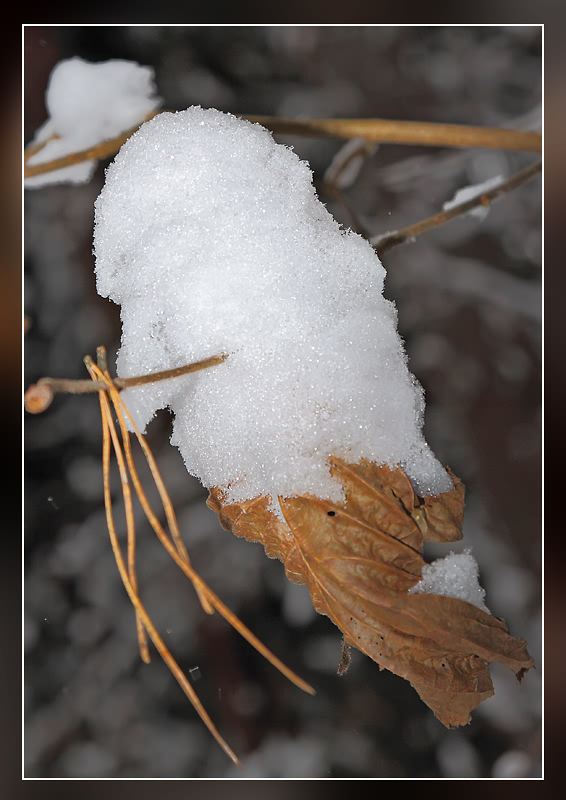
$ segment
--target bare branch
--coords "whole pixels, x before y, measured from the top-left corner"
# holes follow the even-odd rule
[[[542,152],[542,135],[538,132],[419,122],[373,119],[292,119],[280,117],[239,115],[243,119],[260,123],[275,133],[283,133],[306,136],[323,136],[347,139],[358,138],[376,142],[465,148],[471,147]],[[30,165],[26,163],[24,170],[24,179],[94,159],[101,159],[115,154],[125,142],[139,128],[134,128],[114,138],[87,149],[39,164]],[[27,151],[23,154],[26,162],[31,153]],[[148,116],[145,121],[157,115],[161,111]]]
[[[27,147],[24,152],[24,163],[26,163],[30,158],[38,153],[51,141],[60,137],[56,134],[52,134],[51,136],[40,142],[34,145]]]
[[[137,127],[123,133],[116,137],[102,142],[92,147],[63,156],[49,161],[31,165],[27,163],[30,156],[39,151],[46,142],[36,146],[33,153],[28,150],[24,151],[24,178],[28,178],[78,164],[88,160],[99,159],[114,155],[129,138],[138,130],[142,123]],[[163,112],[159,111],[147,116],[144,122]]]
[[[490,205],[497,199],[523,184],[542,171],[542,161],[537,161],[494,188],[471,199],[397,231],[385,235],[377,240],[373,239],[372,245],[380,258],[387,252],[394,247],[412,240],[417,236],[427,232],[444,224],[449,221],[465,214],[477,207]]]
[[[54,393],[65,393],[80,394],[107,391],[108,387],[106,383],[96,380],[72,380],[43,377],[35,384],[29,387],[24,396],[25,409],[30,413],[40,413],[46,410],[52,402]],[[229,356],[225,355],[219,355],[186,365],[167,370],[129,378],[117,378],[113,380],[113,384],[119,391],[132,387],[178,377],[221,364]]]
[[[538,132],[435,123],[374,119],[293,119],[276,117],[239,115],[247,120],[260,123],[274,132],[308,136],[330,136],[338,138],[358,138],[376,142],[434,146],[491,148],[537,152],[542,151],[542,136]]]

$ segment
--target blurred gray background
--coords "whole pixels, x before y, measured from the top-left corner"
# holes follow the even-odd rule
[[[138,659],[134,615],[110,551],[102,501],[101,430],[97,398],[59,396],[45,415],[25,418],[25,775],[48,778],[192,777],[197,778],[519,778],[540,776],[541,738],[541,341],[541,184],[540,177],[497,202],[483,221],[467,216],[391,251],[382,259],[388,272],[385,294],[395,302],[412,369],[427,395],[426,436],[437,456],[460,476],[468,488],[463,542],[451,549],[473,548],[492,613],[506,619],[513,635],[526,639],[538,665],[519,686],[511,672],[492,666],[496,695],[474,711],[471,726],[446,731],[407,683],[356,652],[346,676],[336,676],[342,635],[328,619],[314,614],[306,588],[287,583],[281,563],[267,559],[261,547],[237,539],[219,526],[216,515],[205,507],[206,490],[186,472],[178,452],[169,445],[170,419],[164,412],[150,426],[148,436],[176,508],[194,566],[222,598],[265,643],[318,689],[310,698],[291,685],[220,619],[205,617],[189,584],[138,517],[139,584],[146,605],[215,722],[244,763],[239,773],[218,748],[156,652],[149,667]],[[59,60],[77,55],[89,60],[130,59],[155,68],[158,91],[168,110],[199,104],[235,113],[314,117],[375,117],[536,129],[541,126],[541,29],[537,26],[393,26],[29,27],[24,32],[24,137],[27,142],[45,118],[44,94],[50,71]],[[25,191],[24,306],[30,325],[25,341],[25,386],[43,376],[86,377],[81,358],[105,343],[112,363],[120,338],[119,308],[96,296],[92,252],[93,204],[104,182],[104,162],[85,186],[64,185]],[[320,196],[337,219],[376,237],[437,212],[458,188],[498,175],[508,176],[533,160],[532,154],[383,145],[366,158],[356,178],[342,188],[346,203],[327,191],[328,168],[344,143],[336,140],[277,136],[311,164]],[[449,552],[446,546],[426,551],[429,558]]]

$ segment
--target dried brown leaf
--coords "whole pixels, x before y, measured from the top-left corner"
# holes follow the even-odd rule
[[[346,500],[342,503],[330,503],[308,495],[278,500],[284,519],[275,514],[271,497],[260,497],[244,503],[225,503],[222,490],[212,489],[207,504],[218,513],[222,525],[237,536],[262,543],[269,557],[281,559],[291,582],[307,584],[316,611],[329,617],[343,632],[345,644],[359,648],[382,667],[410,681],[425,703],[448,728],[468,723],[472,709],[494,693],[487,663],[497,660],[520,676],[534,664],[523,641],[510,636],[505,623],[465,601],[440,595],[407,593],[421,578],[423,541],[450,542],[462,537],[464,486],[453,474],[454,489],[437,497],[417,498],[408,478],[400,468],[392,469],[365,460],[352,465],[334,457],[331,461],[331,473],[342,482]]]
[[[413,515],[420,529],[424,539],[431,542],[449,542],[456,541],[462,538],[462,529],[464,513],[464,496],[465,490],[461,481],[448,469],[454,485],[453,489],[438,496],[428,496],[424,498],[417,512]]]

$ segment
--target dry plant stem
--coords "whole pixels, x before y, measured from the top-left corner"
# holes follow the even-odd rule
[[[133,506],[131,492],[127,473],[122,459],[118,461],[120,473],[122,490],[126,515],[127,539],[127,553],[128,573],[133,591],[138,595],[138,585],[135,564],[135,522],[133,512]],[[145,663],[150,663],[150,657],[145,630],[142,620],[138,611],[136,609],[136,621],[137,633],[140,656]]]
[[[491,205],[497,199],[530,180],[542,171],[542,161],[537,161],[519,172],[498,186],[472,199],[406,227],[401,230],[386,235],[372,245],[380,258],[387,252],[394,247],[412,240],[417,236],[440,226],[478,207]]]
[[[374,119],[294,119],[266,116],[238,115],[244,119],[262,124],[275,133],[322,137],[326,136],[345,139],[358,138],[376,142],[465,148],[471,147],[542,152],[542,135],[537,132],[418,122]],[[25,164],[24,179],[94,159],[99,159],[114,155],[127,140],[138,129],[137,127],[111,139],[103,142],[93,147],[42,163],[33,165]],[[33,154],[24,150],[24,163]],[[162,112],[147,116],[146,121]]]
[[[192,582],[196,590],[200,589],[212,606],[257,650],[292,682],[300,688],[310,694],[315,694],[315,690],[287,667],[257,639],[253,633],[229,610],[193,569],[186,558],[181,557],[166,535],[162,527],[152,511],[132,461],[132,478],[144,510],[161,543],[172,558]],[[145,441],[134,422],[118,391],[110,385],[108,388],[115,406],[120,408],[120,413],[125,414],[147,458],[148,453],[151,459],[150,467],[153,475],[159,474],[152,455]],[[172,506],[167,494],[167,499],[172,512]],[[163,489],[166,495],[165,487],[162,483]]]
[[[114,155],[120,148],[136,131],[140,126],[123,133],[119,136],[102,142],[92,147],[66,155],[50,161],[32,165],[26,163],[29,157],[34,154],[29,152],[29,149],[24,151],[24,178],[32,177],[66,167],[81,163],[88,160],[99,159]],[[148,121],[160,111],[147,116],[144,121]],[[38,144],[37,148],[41,149]]]
[[[177,680],[190,701],[205,724],[221,747],[236,765],[240,766],[238,758],[219,733],[184,674],[172,656],[151,620],[132,585],[121,551],[116,533],[112,511],[112,501],[110,487],[110,439],[113,444],[121,474],[125,469],[124,461],[106,393],[102,391],[99,394],[103,424],[103,478],[107,525],[114,555],[122,581],[134,607],[157,650]],[[91,365],[92,373],[97,368]]]
[[[60,137],[56,134],[53,134],[43,141],[35,145],[29,147],[25,149],[24,154],[24,164],[34,155],[38,153],[45,147],[47,143]]]
[[[542,135],[537,132],[447,124],[379,119],[297,119],[277,117],[238,115],[250,121],[259,123],[275,133],[282,133],[317,137],[328,136],[347,139],[358,138],[376,142],[433,146],[490,148],[538,152],[542,151]]]
[[[78,394],[108,391],[107,383],[97,380],[74,380],[43,377],[35,384],[29,387],[25,394],[25,408],[31,413],[41,413],[50,405],[54,393],[65,393]],[[171,369],[145,375],[122,379],[118,378],[113,380],[113,385],[120,390],[158,381],[178,377],[221,364],[229,356],[221,355],[211,357],[194,363]]]
[[[130,474],[143,509],[155,532],[159,527],[159,535],[166,536],[145,495],[134,463],[130,444],[130,440],[120,402],[119,394],[112,386],[112,381],[107,371],[103,373],[108,382],[109,391],[118,419]],[[147,461],[162,502],[173,541],[179,555],[186,563],[190,564],[189,556],[181,535],[171,501],[152,453],[145,439],[140,436],[139,441]],[[195,585],[195,590],[204,611],[210,615],[215,611],[198,585]]]
[[[106,389],[109,393],[118,419],[128,467],[135,489],[144,511],[152,527],[161,536],[166,537],[166,534],[151,507],[143,490],[133,459],[129,435],[120,403],[118,393],[108,371],[104,370],[102,374]],[[152,453],[145,439],[140,435],[139,441],[147,461],[162,502],[173,541],[181,558],[190,564],[189,556],[181,536],[172,504]],[[212,614],[214,610],[199,588],[194,586],[202,606],[206,613]],[[97,352],[97,358],[99,362],[106,362],[106,355],[104,347],[98,347]],[[88,356],[85,360],[88,369],[91,362]],[[98,371],[94,369],[94,376]]]
[[[133,591],[138,595],[138,585],[135,564],[135,522],[130,484],[123,460],[118,461],[125,511],[127,535],[127,554],[128,572]],[[136,609],[136,621],[137,633],[140,656],[145,663],[150,663],[150,657],[145,629],[138,611]],[[106,349],[99,346],[97,350],[97,357],[98,367],[108,380],[111,380],[107,368]]]
[[[355,159],[361,159],[363,164],[370,156],[375,155],[378,145],[375,143],[371,143],[367,141],[360,141],[356,147],[348,154],[346,158],[343,158],[337,171],[329,182],[331,184],[337,186],[340,178]]]

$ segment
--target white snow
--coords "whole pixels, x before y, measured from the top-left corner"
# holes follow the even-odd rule
[[[473,199],[495,188],[504,182],[503,176],[496,176],[478,184],[467,186],[457,190],[453,198],[443,204],[443,210],[447,211],[458,205]],[[489,214],[489,206],[477,206],[468,212],[469,215],[474,216],[480,219],[484,219]]]
[[[442,595],[464,600],[486,612],[491,613],[484,602],[485,590],[479,585],[479,567],[470,550],[466,549],[463,553],[456,553],[452,552],[443,558],[438,559],[423,567],[421,580],[409,590],[410,594],[417,593]]]
[[[46,93],[47,121],[38,129],[30,147],[46,141],[45,146],[28,160],[28,165],[43,163],[96,145],[136,126],[161,105],[161,99],[155,94],[154,69],[124,60],[116,60],[94,63],[75,57],[58,63],[51,73]],[[35,188],[48,184],[66,182],[81,183],[89,180],[96,166],[96,160],[90,160],[63,169],[26,179],[24,184],[26,188]]]
[[[397,332],[396,308],[382,296],[385,271],[371,246],[357,234],[342,229],[316,197],[310,168],[287,147],[276,144],[267,129],[221,112],[192,107],[180,113],[162,113],[146,123],[128,140],[107,170],[106,183],[96,203],[94,242],[98,293],[121,305],[123,332],[117,367],[122,377],[174,367],[217,354],[229,354],[224,364],[189,376],[128,390],[124,397],[143,431],[158,409],[170,407],[175,414],[172,442],[180,448],[188,470],[208,487],[221,486],[235,502],[260,495],[289,496],[306,493],[339,500],[342,490],[329,473],[328,457],[331,453],[354,462],[364,457],[387,465],[403,464],[421,495],[449,490],[452,481],[427,446],[422,434],[423,392],[407,368],[403,344]]]

